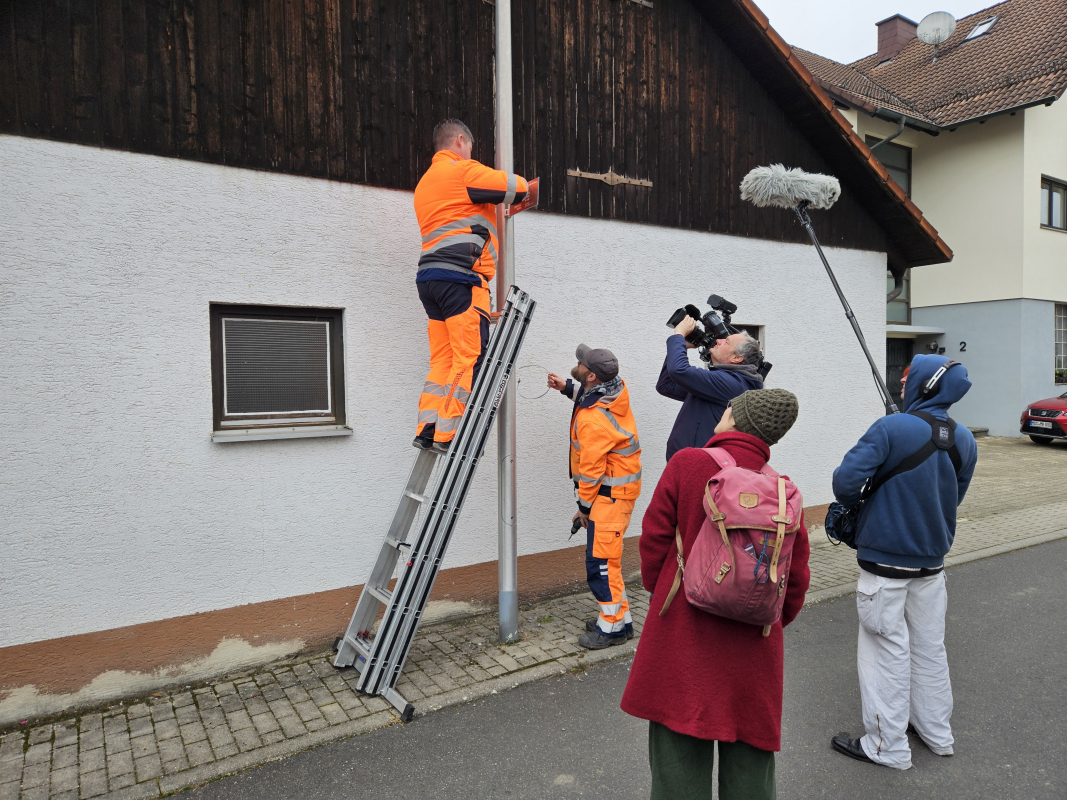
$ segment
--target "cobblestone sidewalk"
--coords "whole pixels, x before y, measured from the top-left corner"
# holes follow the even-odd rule
[[[50,724],[30,724],[0,736],[0,800],[43,798],[155,798],[305,749],[395,723],[398,716],[378,697],[360,696],[354,689],[357,672],[331,668],[328,654],[319,654],[232,676],[211,685],[157,694]],[[398,688],[420,714],[501,691],[557,673],[632,654],[639,640],[592,654],[577,647],[576,638],[598,607],[587,593],[544,602],[522,610],[522,641],[512,645],[496,645],[495,614],[426,628],[417,637]],[[1013,440],[980,440],[981,468],[961,513],[950,565],[1067,536],[1067,502],[1033,504],[1067,475],[1067,461]],[[852,591],[858,571],[852,550],[830,546],[820,526],[813,526],[809,603]],[[638,632],[648,609],[648,595],[636,584],[627,588]]]

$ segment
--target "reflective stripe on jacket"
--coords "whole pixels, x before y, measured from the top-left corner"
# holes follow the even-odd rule
[[[624,382],[619,395],[607,399],[598,394],[580,396],[572,416],[570,432],[570,474],[577,487],[579,507],[587,514],[597,494],[617,499],[635,499],[641,494],[641,449],[634,417],[630,406],[628,390]]]
[[[414,205],[422,236],[422,252],[419,262],[419,271],[441,269],[455,272],[471,278],[485,288],[494,277],[499,243],[497,231],[495,205],[516,203],[525,198],[528,188],[526,180],[520,176],[489,168],[474,160],[464,160],[451,150],[441,150],[434,155],[431,165],[417,185],[414,197]]]

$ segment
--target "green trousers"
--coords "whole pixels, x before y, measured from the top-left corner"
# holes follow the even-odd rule
[[[652,776],[651,800],[712,800],[715,741],[705,740],[674,732],[662,724],[650,721],[649,734],[649,759]],[[775,800],[776,796],[774,752],[764,751],[742,742],[718,742],[719,758],[719,800]]]

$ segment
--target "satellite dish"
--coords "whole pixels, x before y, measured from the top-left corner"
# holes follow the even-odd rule
[[[946,12],[933,12],[923,18],[917,28],[916,35],[922,42],[934,46],[936,53],[936,48],[952,36],[956,28],[956,20],[952,15]]]

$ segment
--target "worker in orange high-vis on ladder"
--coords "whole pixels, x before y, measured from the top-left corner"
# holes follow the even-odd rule
[[[564,380],[552,372],[548,377],[548,385],[574,401],[570,429],[570,474],[576,491],[578,508],[574,521],[587,529],[586,567],[588,584],[599,606],[599,617],[587,621],[585,634],[579,637],[578,644],[587,649],[601,649],[623,643],[634,635],[621,565],[623,541],[641,485],[641,448],[627,388],[618,373],[618,361],[611,352],[581,344],[576,351],[578,363],[570,373],[575,380]]]
[[[416,280],[419,296],[428,315],[430,369],[420,398],[415,447],[446,452],[457,430],[488,340],[490,307],[489,283],[495,276],[499,248],[495,205],[517,203],[525,198],[529,187],[524,177],[487,167],[471,158],[474,141],[468,126],[451,118],[436,125],[433,136],[435,152],[431,165],[415,188],[414,205],[422,236],[422,249]]]

